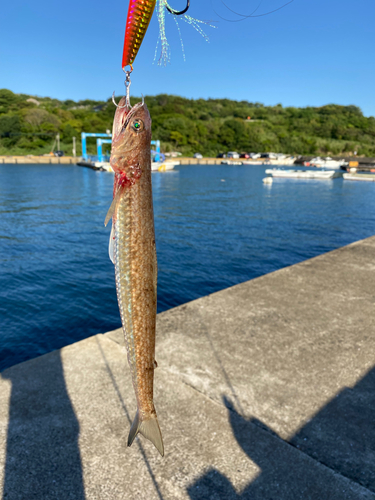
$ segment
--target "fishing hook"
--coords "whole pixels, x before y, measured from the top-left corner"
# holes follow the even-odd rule
[[[125,71],[126,77],[125,82],[124,82],[126,90],[126,96],[125,105],[123,106],[119,106],[115,101],[115,91],[113,92],[112,97],[112,101],[116,107],[121,109],[126,108],[130,108],[132,107],[130,103],[130,86],[131,84],[130,75],[133,69],[132,65],[130,65],[131,69],[126,71],[123,69],[124,73]]]
[[[124,106],[119,106],[115,101],[115,90],[112,95],[112,101],[114,105],[118,108],[122,109],[128,107],[126,103]]]
[[[167,2],[165,2],[166,9],[172,14],[175,15],[180,15],[185,14],[188,10],[190,6],[190,0],[187,0],[187,4],[186,8],[181,11],[177,11],[173,9],[169,6]]]

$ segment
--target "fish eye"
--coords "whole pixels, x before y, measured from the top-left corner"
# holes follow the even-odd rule
[[[131,126],[134,131],[138,133],[139,132],[140,132],[144,129],[144,125],[143,121],[139,119],[135,119],[132,123],[132,125]]]

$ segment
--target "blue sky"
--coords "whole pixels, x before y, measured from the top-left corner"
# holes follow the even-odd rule
[[[208,44],[190,25],[180,22],[186,57],[184,63],[178,32],[171,16],[167,16],[167,34],[171,49],[171,64],[164,68],[153,63],[158,31],[157,20],[154,16],[135,62],[131,89],[133,95],[167,93],[193,98],[227,98],[262,102],[267,105],[280,103],[285,106],[318,106],[330,103],[359,105],[366,116],[375,115],[375,2],[371,0],[295,0],[284,8],[270,15],[234,22],[222,21],[216,13],[231,20],[239,19],[226,9],[220,0],[191,0],[190,15],[202,19],[215,21],[216,29],[205,28],[211,40]],[[95,0],[67,0],[63,2],[12,0],[2,4],[0,39],[0,86],[16,92],[67,99],[107,99],[115,89],[117,96],[124,93],[124,75],[121,68],[122,48],[128,1],[99,2]],[[245,14],[251,12],[259,4],[258,0],[226,0],[231,8]],[[285,0],[264,0],[257,12],[264,13],[283,5]],[[183,8],[186,0],[170,0],[171,7]]]

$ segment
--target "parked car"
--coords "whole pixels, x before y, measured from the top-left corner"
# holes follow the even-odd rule
[[[224,153],[219,153],[216,158],[225,158],[228,156]]]
[[[228,158],[232,158],[237,159],[240,157],[239,153],[235,152],[228,152],[227,155]]]
[[[196,153],[192,156],[197,159],[202,159],[203,157],[204,156],[200,153]]]
[[[64,151],[58,150],[54,152],[54,154],[56,157],[60,157],[64,156]]]
[[[244,153],[240,155],[240,158],[244,158],[246,159],[250,158],[250,155],[248,153]]]

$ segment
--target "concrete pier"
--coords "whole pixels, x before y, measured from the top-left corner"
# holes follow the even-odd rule
[[[10,155],[6,156],[2,155],[4,156],[0,156],[0,164],[42,164],[46,165],[50,164],[75,165],[79,159],[78,157],[74,158],[69,156],[58,157],[52,156],[36,156],[32,155],[20,156],[14,156]]]
[[[375,375],[374,364],[375,236],[304,262],[219,292],[158,315],[155,384],[155,402],[164,439],[166,455],[162,459],[150,442],[140,437],[130,449],[126,446],[128,432],[136,407],[121,331],[100,334],[41,357],[10,368],[0,374],[0,482],[4,500],[43,499],[254,500],[375,500]]]

